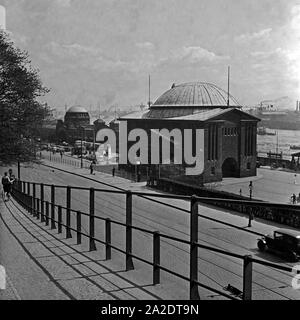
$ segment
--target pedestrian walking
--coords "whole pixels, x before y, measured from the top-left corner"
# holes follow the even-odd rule
[[[63,157],[63,151],[61,149],[60,152],[61,160]]]
[[[115,174],[115,167],[113,167],[112,171],[112,175],[114,178]]]
[[[11,180],[7,172],[5,172],[3,177],[2,178],[3,193],[4,201],[8,201],[10,199],[10,195],[12,186],[12,184],[14,180]]]
[[[295,174],[294,177],[294,184],[297,184],[297,174]]]
[[[253,189],[253,185],[252,181],[250,181],[249,185],[249,189],[250,201],[252,198]]]
[[[92,174],[94,174],[95,164],[95,160],[93,160],[90,165],[90,174],[94,175]]]
[[[10,184],[10,190],[9,194],[13,193],[12,192],[12,190],[13,184],[16,179],[15,180],[15,175],[13,174],[13,170],[11,169],[9,169],[8,174],[9,174]]]
[[[292,204],[296,204],[297,200],[296,195],[294,194],[291,196]]]
[[[240,189],[239,192],[240,196],[242,196],[242,189]]]
[[[248,227],[252,227],[252,220],[254,219],[254,215],[252,211],[252,208],[250,208],[249,214]]]

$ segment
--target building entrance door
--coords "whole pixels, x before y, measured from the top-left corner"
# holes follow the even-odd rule
[[[230,177],[238,177],[239,175],[238,166],[237,161],[233,158],[228,158],[223,162],[222,169],[222,174],[223,178]]]

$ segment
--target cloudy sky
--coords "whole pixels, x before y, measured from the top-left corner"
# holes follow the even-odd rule
[[[39,68],[42,80],[51,90],[46,99],[52,106],[61,107],[67,104],[96,105],[99,101],[103,106],[115,104],[120,106],[138,104],[147,101],[148,91],[148,74],[151,74],[151,97],[153,102],[174,83],[197,81],[211,82],[226,89],[227,73],[227,66],[231,65],[231,92],[241,104],[255,104],[263,100],[287,96],[294,100],[300,99],[300,0],[0,0],[7,10],[6,24],[17,46],[28,51],[34,66]]]

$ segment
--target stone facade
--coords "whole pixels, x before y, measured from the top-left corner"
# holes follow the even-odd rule
[[[152,129],[166,129],[170,131],[176,128],[180,129],[183,137],[184,129],[204,129],[204,171],[201,175],[193,176],[186,176],[185,173],[186,164],[178,165],[179,164],[160,165],[160,171],[155,165],[149,166],[156,176],[165,177],[171,177],[176,180],[191,183],[197,185],[201,185],[208,183],[221,181],[225,177],[247,177],[256,175],[256,131],[258,119],[238,109],[230,108],[227,112],[223,112],[218,116],[203,121],[179,119],[178,120],[168,119],[126,119],[128,132],[133,129],[141,128],[148,132],[148,142],[149,160],[151,157],[151,140],[150,138]],[[134,142],[128,144],[128,150]],[[193,138],[193,148],[195,148],[195,141]]]

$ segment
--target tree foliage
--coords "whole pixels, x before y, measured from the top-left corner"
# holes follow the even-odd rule
[[[34,142],[37,135],[37,129],[48,115],[49,111],[42,103],[38,101],[38,98],[46,94],[49,90],[43,86],[38,74],[38,70],[34,69],[31,65],[28,53],[17,48],[15,46],[5,31],[0,31],[0,161],[7,163],[13,162],[18,160],[23,161],[29,161],[33,159],[35,150],[34,146]]]

